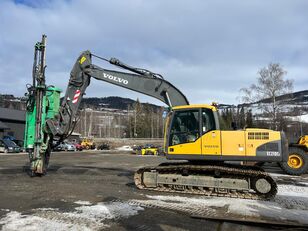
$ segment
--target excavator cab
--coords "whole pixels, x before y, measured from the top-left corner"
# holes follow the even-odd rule
[[[210,137],[214,137],[215,131],[219,130],[219,127],[217,114],[217,110],[214,106],[206,105],[190,105],[188,106],[182,106],[174,107],[168,118],[170,120],[170,124],[168,120],[168,125],[165,137],[165,149],[169,155],[184,155],[188,156],[189,154],[198,155],[202,154],[202,148],[203,150],[202,142],[206,141],[203,139],[209,139]],[[211,142],[213,142],[213,138],[212,138]]]

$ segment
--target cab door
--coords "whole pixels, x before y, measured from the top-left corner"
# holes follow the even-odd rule
[[[203,108],[201,111],[201,117],[202,143],[202,154],[205,155],[221,155],[221,132],[220,130],[216,130],[216,127],[214,115],[212,110],[207,108]]]

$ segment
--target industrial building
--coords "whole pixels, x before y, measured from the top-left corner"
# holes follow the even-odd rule
[[[12,136],[16,138],[18,140],[23,140],[24,138],[24,133],[26,117],[26,111],[12,109],[4,108],[0,108],[0,138],[3,138],[3,136]]]

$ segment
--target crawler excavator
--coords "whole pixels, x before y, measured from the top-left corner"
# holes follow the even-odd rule
[[[42,41],[36,44],[35,49],[33,72],[33,85],[28,87],[27,121],[25,139],[25,145],[30,157],[31,171],[32,175],[41,175],[46,172],[53,140],[63,140],[72,132],[77,121],[80,102],[91,79],[103,81],[150,96],[160,100],[169,106],[170,110],[166,119],[164,135],[164,151],[168,160],[184,160],[167,162],[158,166],[142,168],[136,171],[134,176],[135,184],[139,189],[146,189],[160,191],[208,195],[256,199],[271,199],[277,192],[277,185],[270,175],[260,168],[227,163],[225,161],[247,161],[286,162],[288,158],[287,142],[283,133],[265,129],[248,129],[236,131],[220,131],[218,111],[216,105],[190,105],[184,94],[161,75],[144,69],[129,66],[114,58],[106,59],[93,54],[89,51],[82,52],[73,66],[65,95],[60,105],[60,90],[52,86],[46,87],[44,75],[45,65],[45,36]],[[92,63],[92,58],[99,58],[119,68],[126,70],[125,72],[105,69]]]

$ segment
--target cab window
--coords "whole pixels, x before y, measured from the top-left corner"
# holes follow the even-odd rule
[[[170,146],[180,144],[186,143],[193,142],[199,138],[200,131],[199,126],[199,111],[197,108],[196,110],[180,111],[175,111],[170,130],[170,135],[169,144]]]
[[[213,116],[213,111],[209,109],[205,108],[203,108],[202,111],[202,134],[204,134],[212,130],[216,130],[215,121],[214,114]]]

